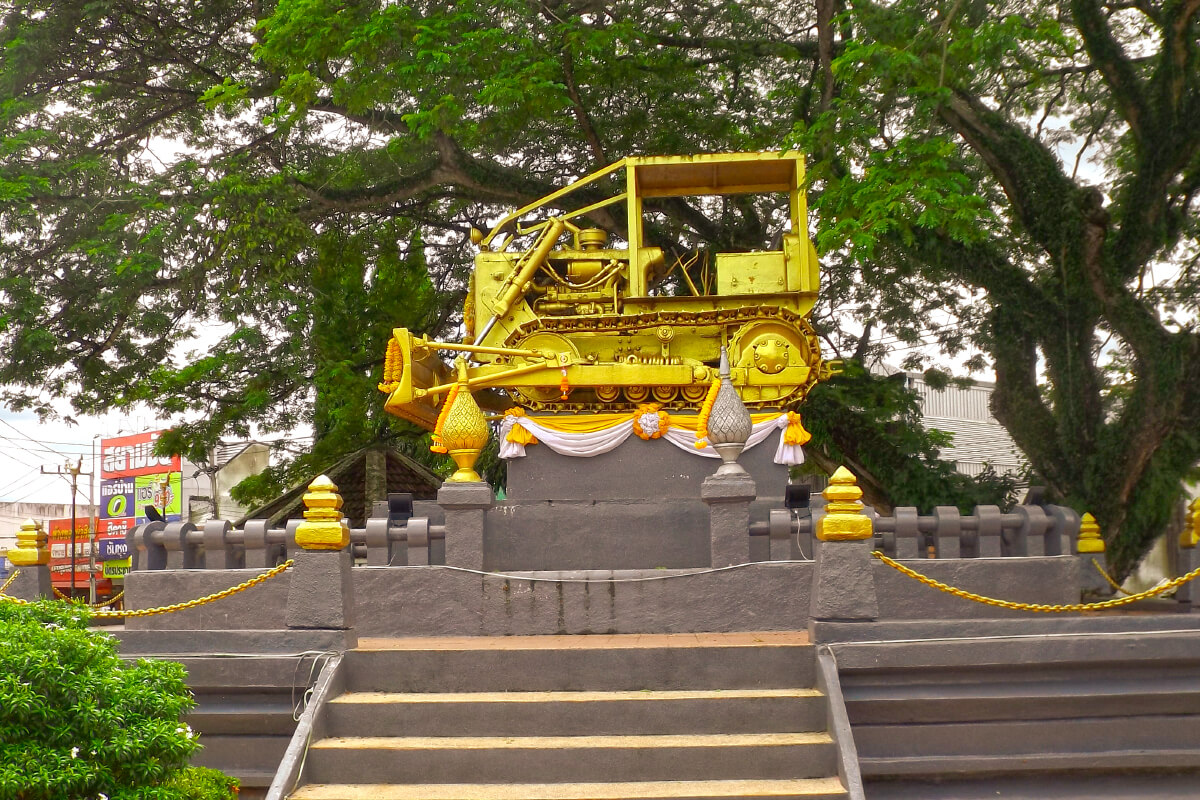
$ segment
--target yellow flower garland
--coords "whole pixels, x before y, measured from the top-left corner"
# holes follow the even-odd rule
[[[633,421],[633,431],[640,438],[644,440],[659,439],[670,426],[669,414],[661,410],[661,404],[641,404],[635,413]],[[653,433],[646,433],[641,424],[641,418],[647,414],[656,415],[659,421],[658,430]]]
[[[696,449],[704,449],[707,445],[706,438],[708,434],[707,425],[711,412],[721,385],[720,377],[715,377],[710,387],[699,412],[697,426],[697,440],[695,444]]]
[[[398,389],[403,370],[403,357],[399,342],[394,338],[390,338],[385,353],[385,361],[383,373],[383,381],[377,387],[381,392],[390,393]]]
[[[450,409],[457,397],[460,385],[456,383],[452,385],[440,410],[432,437],[432,442],[430,447],[430,451],[436,453],[445,454],[447,450],[442,441],[442,431]]]

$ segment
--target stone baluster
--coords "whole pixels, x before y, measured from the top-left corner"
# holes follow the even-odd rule
[[[1184,525],[1178,540],[1178,563],[1177,567],[1179,574],[1186,574],[1200,565],[1200,503],[1200,497],[1191,501],[1184,519]],[[1195,579],[1183,584],[1176,589],[1175,598],[1182,606],[1189,607],[1195,605],[1200,595]]]
[[[323,474],[312,482],[303,498],[305,507],[304,520],[295,528],[296,551],[290,579],[286,619],[289,629],[306,629],[339,630],[344,632],[346,647],[352,647],[358,642],[354,630],[354,598],[349,527],[341,512],[343,501],[335,484]]]
[[[489,437],[488,425],[468,386],[465,360],[460,357],[456,362],[458,373],[458,388],[452,404],[445,412],[438,434],[445,450],[459,467],[438,491],[438,504],[444,509],[446,531],[445,548],[447,565],[478,570],[485,569],[484,544],[487,510],[494,502],[492,490],[475,471],[474,466]],[[408,543],[409,565],[415,565],[413,560],[421,558],[419,551],[425,547],[424,559],[428,563],[428,538],[418,535]]]
[[[879,612],[871,550],[874,533],[871,518],[863,514],[862,493],[853,474],[843,466],[836,470],[823,494],[827,502],[826,514],[818,521],[812,589],[810,597],[810,617],[814,622],[869,621],[878,618]]]
[[[16,535],[16,546],[8,550],[7,558],[20,573],[5,592],[10,596],[27,600],[51,597],[53,593],[49,563],[50,555],[47,536],[40,522],[28,518],[21,526]]]
[[[1107,564],[1105,554],[1105,543],[1100,533],[1100,528],[1092,514],[1084,513],[1080,519],[1079,532],[1076,549],[1080,562],[1081,591],[1085,594],[1104,596],[1110,596],[1116,592],[1092,562],[1093,558],[1102,569],[1107,570]]]
[[[732,383],[726,350],[722,347],[720,367],[721,384],[709,413],[707,425],[707,440],[721,457],[722,463],[715,473],[703,480],[700,497],[709,506],[711,567],[721,567],[750,561],[749,508],[756,495],[756,486],[752,477],[736,462],[750,435],[752,427],[750,415]]]
[[[231,523],[227,520],[209,520],[204,523],[203,531],[204,551],[204,560],[203,564],[205,569],[233,569],[241,566],[242,560],[227,539],[229,533],[232,529]]]

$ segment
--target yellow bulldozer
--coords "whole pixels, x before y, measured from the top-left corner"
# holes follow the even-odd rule
[[[386,410],[431,430],[435,426],[440,402],[455,381],[442,353],[462,352],[468,360],[467,384],[485,406],[519,405],[528,409],[574,413],[631,409],[649,401],[670,409],[699,408],[715,375],[722,345],[728,347],[733,382],[748,407],[794,408],[831,368],[823,361],[808,317],[819,290],[819,263],[808,233],[802,155],[770,152],[625,158],[504,216],[486,235],[473,229],[471,239],[479,248],[464,311],[464,342],[436,342],[398,327],[389,341],[381,390],[387,392]],[[671,259],[645,237],[644,201],[653,198],[714,197],[745,194],[786,194],[790,228],[777,238],[778,249],[709,253],[704,247]],[[618,215],[623,208],[626,220],[624,247],[610,246],[608,231],[579,224],[589,217]]]

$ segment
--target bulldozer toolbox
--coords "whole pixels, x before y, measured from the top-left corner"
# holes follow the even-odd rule
[[[503,217],[488,234],[472,230],[472,241],[479,246],[464,312],[464,342],[436,342],[398,327],[388,345],[381,391],[388,393],[387,411],[433,430],[443,398],[455,382],[442,354],[459,352],[468,359],[467,384],[485,405],[517,404],[533,410],[576,412],[624,410],[649,402],[676,409],[700,407],[715,376],[722,346],[728,346],[733,382],[748,407],[790,408],[798,405],[817,381],[830,375],[830,365],[823,361],[808,317],[820,289],[817,255],[808,235],[802,155],[770,152],[659,157],[627,157]],[[778,193],[787,195],[790,229],[778,237],[776,250],[708,253],[705,248],[668,260],[661,248],[645,242],[644,199]],[[608,208],[626,215],[625,247],[609,247],[609,232],[575,222]],[[591,198],[611,186],[611,196],[581,205],[577,198]]]

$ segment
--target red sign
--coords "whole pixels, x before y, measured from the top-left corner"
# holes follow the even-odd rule
[[[70,585],[72,577],[71,540],[71,519],[50,520],[47,533],[51,556],[49,566],[53,586],[61,590]],[[90,547],[88,517],[76,517],[74,578],[77,589],[88,587],[89,575],[88,570]],[[99,561],[96,566],[97,584],[97,591],[111,592],[111,581],[102,575],[102,568]]]
[[[156,441],[164,431],[156,431],[146,433],[101,440],[101,478],[127,477],[168,472],[180,472],[182,468],[180,456],[156,456],[153,452]]]

